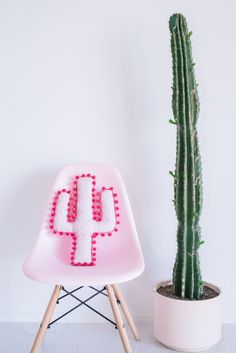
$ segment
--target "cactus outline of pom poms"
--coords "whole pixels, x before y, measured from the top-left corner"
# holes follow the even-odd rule
[[[120,216],[118,202],[118,196],[113,187],[102,187],[100,191],[96,190],[96,176],[89,174],[82,174],[74,177],[72,184],[69,190],[64,188],[56,192],[52,204],[49,220],[49,228],[52,233],[62,236],[68,236],[72,237],[72,250],[70,255],[71,265],[78,266],[94,266],[96,262],[96,237],[99,235],[104,236],[106,235],[111,236],[113,232],[118,232],[119,218]],[[87,261],[79,261],[75,258],[83,256],[80,253],[79,244],[85,240],[85,242],[89,242],[88,237],[90,237],[90,251],[91,259]],[[66,219],[62,227],[56,225],[59,217],[57,213],[60,206],[60,201],[62,201],[62,196],[67,200],[66,204],[67,208],[63,214]],[[81,229],[79,222],[79,218],[86,227],[86,219],[91,226],[92,231],[87,237],[80,237],[79,232],[75,232],[75,228]],[[81,208],[83,201],[83,197],[78,197],[82,184],[87,187],[88,190],[84,189],[84,194],[88,196],[84,201],[86,205],[91,204],[86,215]],[[91,190],[91,195],[88,195],[89,190]]]

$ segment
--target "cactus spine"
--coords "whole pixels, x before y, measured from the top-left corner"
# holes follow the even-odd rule
[[[201,161],[199,152],[196,126],[199,113],[199,102],[194,71],[194,64],[192,58],[190,35],[185,18],[180,14],[175,14],[170,17],[169,25],[171,36],[171,43],[173,74],[173,84],[172,107],[174,119],[169,122],[176,125],[177,131],[176,166],[174,172],[169,172],[174,178],[174,203],[178,220],[177,241],[177,253],[173,273],[173,282],[175,294],[181,298],[198,299],[202,296],[203,284],[200,271],[199,258],[198,250],[201,244],[200,237],[199,217],[201,212],[202,198]]]

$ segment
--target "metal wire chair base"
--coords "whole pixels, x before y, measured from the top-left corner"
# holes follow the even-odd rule
[[[65,294],[59,297],[57,301],[57,304],[59,304],[61,300],[69,296],[70,296],[79,302],[76,306],[69,310],[52,321],[48,324],[47,328],[50,328],[51,326],[62,318],[71,313],[71,312],[84,305],[91,310],[112,324],[113,324],[116,329],[117,329],[117,327],[116,323],[106,316],[88,304],[87,303],[87,302],[95,297],[100,294],[105,296],[108,297],[108,296],[105,292],[106,288],[105,286],[101,289],[100,290],[92,286],[89,286],[89,288],[96,292],[85,300],[82,300],[75,295],[73,294],[85,287],[81,286],[71,291],[66,290],[63,286],[62,290]],[[120,300],[117,300],[117,303],[120,304]]]

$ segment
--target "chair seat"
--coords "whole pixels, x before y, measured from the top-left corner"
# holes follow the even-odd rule
[[[58,176],[53,186],[40,232],[34,248],[24,265],[24,273],[31,278],[37,281],[46,283],[68,285],[102,285],[110,283],[117,283],[124,282],[136,277],[142,273],[144,269],[144,262],[141,248],[139,242],[133,217],[126,190],[121,177],[118,171],[114,166],[105,164],[79,164],[64,167]],[[96,176],[96,186],[97,190],[101,190],[104,185],[107,187],[113,187],[118,196],[120,212],[120,224],[117,232],[112,233],[112,236],[104,236],[98,235],[96,238],[96,264],[93,266],[73,266],[70,262],[70,255],[73,239],[69,236],[60,236],[51,232],[48,225],[48,220],[54,195],[59,189],[68,188],[71,182],[71,178],[82,173],[90,173]]]

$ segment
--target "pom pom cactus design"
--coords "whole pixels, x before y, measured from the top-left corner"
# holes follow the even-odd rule
[[[177,253],[173,273],[173,282],[175,294],[181,298],[198,299],[202,296],[203,284],[200,271],[198,250],[201,244],[200,235],[199,219],[202,205],[202,187],[201,166],[196,125],[199,113],[199,101],[192,57],[190,37],[192,33],[188,31],[186,20],[181,14],[175,14],[170,17],[169,25],[171,36],[171,43],[173,74],[173,88],[172,105],[174,120],[169,121],[177,126],[177,139],[176,162],[175,172],[170,172],[174,179],[174,203],[178,221],[177,242]]]
[[[72,236],[73,242],[71,257],[71,264],[79,266],[95,265],[96,257],[96,242],[95,238],[99,235],[104,236],[106,235],[111,236],[113,231],[117,231],[119,212],[117,194],[113,192],[113,188],[102,188],[101,192],[95,192],[96,178],[88,173],[75,177],[71,190],[64,189],[57,192],[53,204],[50,221],[50,230],[55,234]]]

